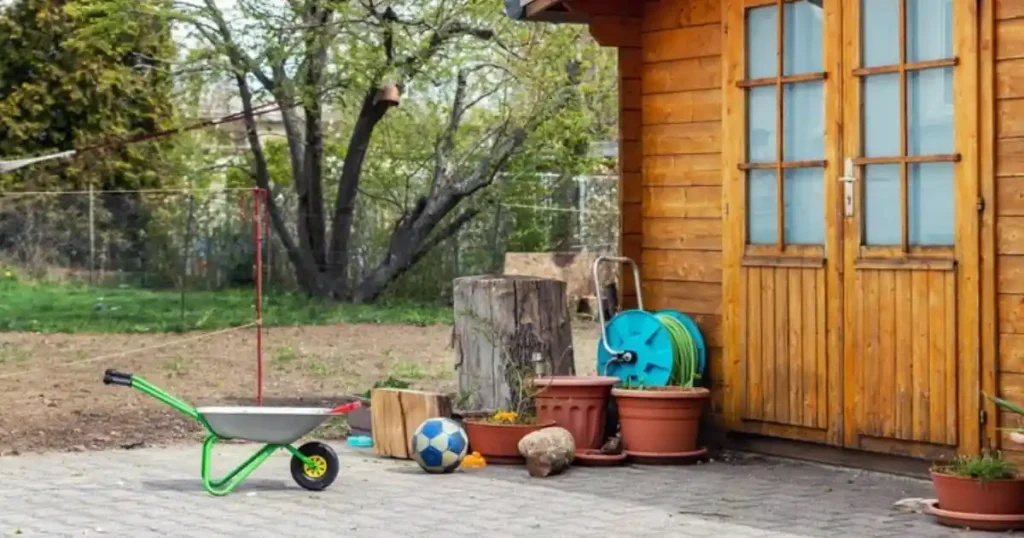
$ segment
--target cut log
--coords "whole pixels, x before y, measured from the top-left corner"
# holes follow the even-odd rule
[[[426,419],[434,417],[450,417],[452,409],[450,396],[445,394],[403,389],[380,388],[371,390],[372,434],[375,451],[378,456],[385,456],[400,459],[411,459],[411,438],[415,431]]]
[[[513,409],[516,400],[514,376],[539,358],[538,373],[545,375],[575,375],[570,312],[567,306],[566,283],[559,280],[527,276],[489,275],[457,278],[454,282],[455,340],[455,367],[458,373],[460,406],[475,410]]]

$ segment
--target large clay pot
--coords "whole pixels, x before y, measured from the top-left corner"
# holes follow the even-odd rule
[[[931,476],[940,508],[956,512],[980,514],[1001,514],[1024,515],[1024,479],[1020,478],[982,481],[978,479],[947,474],[939,470],[931,470]]]
[[[539,420],[534,424],[527,425],[519,424],[500,424],[487,422],[479,419],[465,419],[464,425],[472,451],[479,452],[488,463],[505,464],[515,464],[524,463],[525,459],[519,453],[518,444],[521,439],[528,434],[546,427],[555,425],[554,421],[543,421]]]
[[[930,471],[938,503],[930,508],[932,513],[943,524],[974,529],[1000,531],[1024,528],[1024,478],[981,481],[983,480],[947,474],[940,469]]]
[[[534,383],[540,391],[534,398],[538,420],[543,421],[551,421],[571,432],[578,450],[600,448],[605,440],[604,433],[608,398],[612,387],[620,380],[616,377],[594,376],[556,376],[535,379]]]
[[[668,457],[680,456],[697,451],[697,441],[701,414],[711,392],[704,388],[685,389],[677,387],[659,387],[640,390],[613,388],[612,393],[617,402],[623,446],[626,452],[650,457],[660,455]]]

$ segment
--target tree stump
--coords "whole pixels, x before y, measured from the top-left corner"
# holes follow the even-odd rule
[[[513,408],[517,398],[512,370],[536,367],[539,375],[575,375],[571,323],[567,306],[566,283],[559,280],[527,276],[486,275],[457,278],[454,282],[455,344],[459,389],[458,405],[460,409],[493,410]]]
[[[402,389],[379,388],[371,390],[372,435],[375,451],[378,456],[385,456],[400,459],[410,459],[412,454],[411,443],[414,432],[426,419],[436,417],[451,417],[451,398],[446,394]]]

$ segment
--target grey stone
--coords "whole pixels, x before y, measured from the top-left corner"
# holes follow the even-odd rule
[[[518,442],[518,449],[521,455],[526,458],[526,466],[530,476],[535,477],[545,477],[558,474],[567,469],[573,460],[575,449],[575,443],[572,434],[563,427],[552,426],[526,435]]]

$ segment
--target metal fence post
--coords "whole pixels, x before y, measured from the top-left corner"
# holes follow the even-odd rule
[[[89,246],[89,285],[95,285],[94,277],[95,267],[95,226],[94,193],[94,188],[91,184],[88,191]]]

